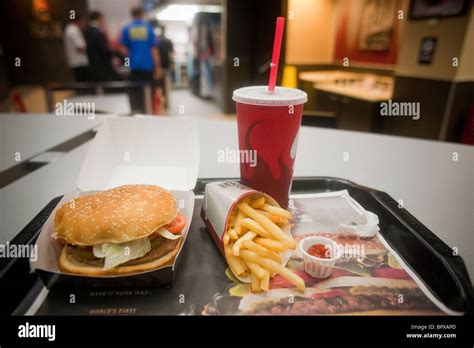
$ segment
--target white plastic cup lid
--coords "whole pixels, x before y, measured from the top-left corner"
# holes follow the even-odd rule
[[[252,86],[250,87],[245,87],[234,90],[232,99],[237,102],[245,104],[258,105],[278,106],[285,105],[293,105],[304,104],[307,100],[307,94],[299,89],[283,87],[276,87],[274,92],[268,91],[268,86]]]

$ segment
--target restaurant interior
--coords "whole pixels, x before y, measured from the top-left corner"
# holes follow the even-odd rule
[[[244,85],[266,85],[271,56],[274,21],[277,16],[286,16],[286,23],[278,79],[279,85],[299,88],[309,93],[302,120],[304,125],[471,144],[473,140],[474,15],[470,1],[445,1],[393,0],[379,1],[335,0],[261,0],[253,2],[214,0],[191,1],[181,0],[115,0],[113,7],[108,0],[23,0],[1,2],[0,98],[1,112],[50,113],[56,103],[68,98],[96,101],[97,112],[131,115],[141,113],[163,116],[178,116],[232,118],[236,113],[231,91]],[[145,17],[151,22],[160,24],[155,28],[159,36],[162,30],[174,45],[169,69],[170,84],[156,92],[138,109],[131,108],[125,88],[130,72],[119,52],[121,29],[130,19],[130,7],[139,4],[145,9]],[[76,84],[65,60],[62,36],[70,9],[83,13],[98,11],[104,16],[104,28],[113,57],[115,75],[122,83],[108,82],[109,86],[91,80],[87,88]],[[401,117],[405,110],[409,115]]]

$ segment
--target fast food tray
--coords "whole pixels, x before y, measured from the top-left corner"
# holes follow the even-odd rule
[[[0,287],[2,303],[0,307],[3,314],[23,315],[27,314],[50,315],[92,315],[138,314],[142,315],[167,314],[202,314],[203,308],[211,306],[217,314],[234,314],[229,311],[240,298],[228,295],[228,289],[235,284],[225,274],[226,264],[208,232],[200,216],[202,197],[206,183],[224,179],[200,179],[195,187],[196,203],[188,239],[184,246],[177,264],[176,277],[172,288],[100,289],[76,289],[52,288],[46,296],[43,284],[36,274],[30,272],[28,259],[0,259]],[[468,314],[473,313],[473,288],[462,258],[405,209],[399,207],[397,202],[386,193],[342,179],[331,177],[300,177],[293,180],[292,193],[308,193],[347,190],[351,196],[363,206],[379,216],[381,234],[391,248],[395,250],[411,271],[419,277],[433,296],[451,310]],[[61,197],[57,197],[44,207],[22,231],[9,244],[34,244],[42,226]],[[37,301],[38,296],[45,297],[44,301]],[[74,293],[74,303],[69,300]]]

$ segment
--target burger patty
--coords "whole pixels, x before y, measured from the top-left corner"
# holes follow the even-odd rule
[[[125,266],[130,266],[144,264],[160,258],[164,256],[175,249],[177,244],[181,239],[171,240],[161,237],[150,239],[151,245],[151,249],[145,256],[131,260],[116,267]],[[95,257],[91,246],[87,246],[87,247],[71,245],[70,244],[66,246],[68,255],[77,261],[87,266],[102,267],[104,266],[105,259]]]
[[[287,299],[282,303],[262,304],[247,314],[270,315],[302,315],[325,314],[339,314],[353,312],[375,310],[384,310],[423,309],[435,309],[430,300],[418,289],[399,289],[405,298],[401,304],[398,300],[398,296],[394,294],[378,295],[353,295],[349,294],[327,298],[318,298],[314,299],[308,298],[295,298],[295,302],[290,304]]]

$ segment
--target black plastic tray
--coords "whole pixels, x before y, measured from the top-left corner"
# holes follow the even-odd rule
[[[472,315],[474,298],[472,284],[462,258],[453,254],[453,250],[406,210],[398,207],[398,203],[386,193],[358,185],[346,180],[329,177],[305,177],[293,179],[292,193],[303,193],[333,191],[347,189],[352,197],[367,209],[379,216],[381,233],[385,239],[411,269],[415,273],[422,279],[429,290],[443,303],[452,310]],[[198,314],[193,311],[209,302],[216,294],[223,293],[230,282],[224,274],[225,262],[209,236],[199,216],[201,205],[201,199],[197,199],[188,241],[182,251],[182,256],[174,287],[170,289],[153,289],[147,296],[139,298],[135,296],[121,298],[121,301],[129,301],[139,308],[140,314],[176,314],[181,313]],[[23,259],[0,260],[0,289],[2,294],[0,307],[3,314],[23,314],[39,293],[42,287],[36,275],[29,272],[28,261]],[[64,300],[67,294],[53,289],[37,314],[87,314],[91,304],[90,294],[78,293],[87,300],[69,312]],[[10,244],[27,244],[34,243],[41,227],[60,199],[59,197],[53,200],[12,240]],[[194,190],[195,194],[202,194],[206,183],[223,179],[199,180]],[[187,293],[189,306],[176,306],[176,297],[183,293]],[[112,296],[108,300],[113,302],[117,299]],[[107,302],[107,297],[101,300]]]

